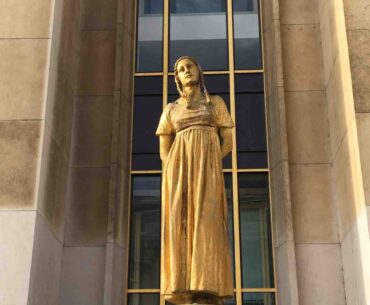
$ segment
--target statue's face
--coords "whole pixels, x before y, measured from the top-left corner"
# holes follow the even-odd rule
[[[178,63],[177,67],[178,77],[180,81],[183,86],[189,86],[194,85],[199,83],[199,72],[198,68],[191,60],[187,59],[183,59]]]

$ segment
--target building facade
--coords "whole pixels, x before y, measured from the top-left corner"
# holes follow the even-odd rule
[[[233,154],[224,162],[226,188],[228,192],[236,297],[227,304],[292,305],[330,304],[335,305],[370,305],[370,0],[246,0],[204,1],[197,12],[199,1],[171,0],[158,1],[110,0],[57,0],[15,1],[7,0],[0,4],[0,144],[0,305],[38,304],[64,305],[69,304],[140,305],[165,304],[159,296],[157,264],[160,228],[160,165],[154,136],[150,133],[163,106],[174,98],[172,63],[184,48],[204,62],[205,78],[211,92],[223,96],[236,123]],[[196,25],[201,19],[218,25],[209,29],[213,45],[192,49],[192,40],[202,41],[206,26],[186,33],[175,24]],[[257,106],[240,101],[261,101]]]

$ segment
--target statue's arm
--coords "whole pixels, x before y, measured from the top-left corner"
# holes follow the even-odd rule
[[[221,149],[222,157],[223,158],[230,152],[231,152],[233,148],[232,137],[232,128],[220,128],[221,145]]]
[[[159,139],[160,141],[160,157],[163,162],[167,159],[168,154],[171,148],[173,142],[173,138],[172,135],[160,135]]]

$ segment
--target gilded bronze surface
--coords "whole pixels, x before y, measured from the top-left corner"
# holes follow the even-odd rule
[[[204,83],[203,72],[194,58],[182,57],[175,63],[175,78],[180,97],[175,102],[168,104],[162,114],[156,134],[160,137],[160,155],[163,162],[162,189],[162,223],[161,292],[167,301],[176,304],[214,304],[222,302],[223,298],[233,297],[233,285],[230,250],[227,229],[227,205],[222,168],[222,160],[232,149],[232,130],[234,124],[222,97],[209,95]]]

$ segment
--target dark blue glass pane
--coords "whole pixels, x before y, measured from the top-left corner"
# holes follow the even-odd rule
[[[181,56],[188,55],[195,57],[204,70],[228,70],[228,64],[227,38],[226,19],[226,0],[204,0],[200,1],[192,0],[171,0],[170,19],[170,54],[169,69],[173,69],[175,61]]]
[[[274,287],[272,255],[271,226],[269,203],[269,196],[268,175],[264,173],[240,173],[238,176],[239,199],[240,232],[241,250],[242,272],[242,288],[270,288]]]
[[[161,169],[161,163],[159,155],[159,142],[158,138],[155,134],[163,108],[162,93],[162,77],[136,77],[135,82],[134,111],[133,123],[132,166],[132,170],[157,170]]]
[[[260,40],[259,13],[258,0],[233,0],[234,14],[233,13],[234,23],[234,40],[235,62],[235,69],[240,70],[261,69],[262,67],[261,47]]]
[[[138,17],[137,40],[137,47],[136,51],[137,57],[136,72],[155,72],[163,70],[162,58],[163,58],[162,52],[163,38],[163,1],[159,0],[139,0],[138,7]]]
[[[273,293],[243,293],[242,296],[243,301],[243,305],[275,305],[275,294]]]
[[[263,79],[262,74],[250,74],[246,75],[235,75],[235,82],[236,122],[237,145],[238,159],[238,168],[265,168],[268,166],[267,161],[266,129],[265,116],[265,109],[263,89]]]
[[[160,247],[160,217],[161,213],[160,184],[160,176],[147,176],[141,175],[132,177],[132,195],[131,204],[130,227],[129,269],[129,280],[128,287],[136,289],[143,288],[159,288]]]
[[[128,297],[128,305],[159,305],[160,301],[159,294],[149,293],[143,293],[139,294],[135,293],[136,294],[129,294]]]

